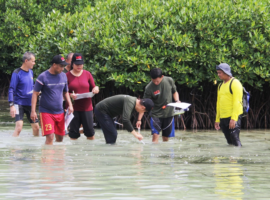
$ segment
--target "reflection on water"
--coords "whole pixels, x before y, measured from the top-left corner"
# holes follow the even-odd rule
[[[224,164],[220,163],[220,159],[225,159],[227,158],[220,158],[216,157],[214,160],[215,163],[214,168],[214,172],[216,179],[216,184],[215,193],[221,195],[219,196],[223,199],[227,199],[242,200],[244,187],[243,185],[243,181],[242,177],[243,177],[242,165],[237,163],[237,159],[229,159],[229,164]]]
[[[146,145],[139,143],[131,134],[120,130],[117,145],[105,145],[103,135],[100,130],[96,130],[96,141],[87,141],[83,136],[76,141],[71,141],[66,136],[63,142],[50,146],[44,146],[45,137],[32,137],[30,127],[24,129],[19,138],[11,138],[13,128],[2,126],[0,130],[2,137],[0,143],[0,191],[0,199],[108,199],[206,199],[229,199],[233,200],[256,199],[267,199],[269,188],[269,142],[268,131],[242,131],[243,148],[232,147],[225,144],[225,139],[220,132],[212,131],[202,131],[198,132],[186,131],[178,131],[175,138],[167,143],[151,144],[151,137],[148,131],[142,131]]]
[[[14,120],[9,117],[9,111],[7,101],[0,101],[0,132],[1,136],[0,145],[0,199],[105,199],[141,200],[150,199],[190,199],[194,200],[225,199],[231,200],[260,199],[269,199],[270,179],[268,175],[270,168],[269,162],[270,158],[269,136],[270,131],[259,130],[247,131],[243,130],[241,134],[242,148],[228,146],[222,133],[215,131],[177,131],[176,138],[166,143],[152,144],[151,140],[150,131],[141,131],[144,137],[145,145],[141,144],[129,133],[125,131],[120,131],[116,145],[106,145],[101,131],[96,129],[96,141],[87,141],[83,135],[76,141],[71,141],[66,136],[63,142],[48,146],[44,145],[45,137],[33,137],[30,126],[24,126],[19,138],[13,138]]]

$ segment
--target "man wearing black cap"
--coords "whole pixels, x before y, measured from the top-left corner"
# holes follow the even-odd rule
[[[162,132],[162,138],[164,142],[168,141],[170,137],[175,137],[174,112],[174,108],[165,105],[172,103],[173,99],[176,102],[180,103],[179,96],[174,80],[170,77],[164,76],[160,68],[154,68],[150,71],[151,81],[146,87],[143,98],[148,98],[152,99],[155,105],[151,114],[150,125],[151,123],[152,141],[154,143],[158,143],[159,139],[159,133]],[[139,114],[138,119],[136,126],[139,127],[141,126],[141,120],[143,116]]]
[[[138,140],[142,140],[143,136],[139,133],[135,131],[130,120],[131,115],[134,110],[140,113],[150,112],[154,106],[153,100],[149,99],[138,99],[134,97],[127,95],[116,95],[103,100],[97,104],[94,110],[95,116],[99,123],[101,127],[107,144],[115,144],[117,137],[117,132],[113,118],[118,115],[122,115],[123,125],[126,129],[134,135]]]
[[[64,68],[68,63],[66,63],[64,58],[60,55],[55,55],[52,60],[50,68],[44,72],[40,74],[36,80],[34,88],[32,97],[31,118],[33,120],[37,119],[36,108],[36,104],[38,95],[41,90],[42,94],[39,105],[40,119],[42,131],[42,135],[46,136],[46,140],[45,144],[53,145],[54,133],[57,142],[61,142],[65,133],[65,127],[64,112],[62,104],[63,100],[63,95],[69,106],[69,114],[73,111],[73,107],[69,96],[67,83],[67,79],[66,75],[62,72]]]
[[[243,112],[242,100],[243,94],[243,89],[242,85],[239,80],[232,77],[231,68],[227,63],[222,63],[216,67],[217,73],[219,77],[223,82],[219,85],[218,90],[216,112],[215,129],[218,130],[221,128],[224,134],[228,144],[236,146],[241,146],[241,143],[239,137],[241,125],[241,115]]]

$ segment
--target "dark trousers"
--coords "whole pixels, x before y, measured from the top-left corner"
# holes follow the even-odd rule
[[[117,132],[114,121],[113,120],[109,115],[102,112],[95,108],[94,110],[95,116],[101,127],[107,144],[114,144],[116,142],[117,136]]]
[[[242,115],[239,115],[238,120],[236,123],[235,128],[233,129],[229,129],[229,125],[231,118],[232,117],[226,118],[221,118],[220,121],[220,127],[222,131],[223,132],[228,144],[236,146],[242,146],[239,138],[241,126],[241,121]]]
[[[80,135],[79,130],[82,123],[84,134],[86,137],[90,137],[94,136],[95,132],[93,126],[93,111],[74,111],[74,117],[70,124],[70,128],[69,133],[70,138],[76,139],[80,137]]]

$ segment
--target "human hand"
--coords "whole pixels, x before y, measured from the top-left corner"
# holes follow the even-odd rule
[[[12,118],[14,118],[16,114],[16,109],[14,105],[10,107],[10,114]]]
[[[72,105],[70,105],[68,109],[68,115],[74,112],[74,109]]]
[[[30,117],[33,122],[37,121],[36,120],[37,118],[38,120],[37,115],[35,111],[31,111],[31,113]]]
[[[136,128],[140,129],[141,125],[141,121],[137,121],[136,126]]]
[[[143,140],[143,136],[139,133],[138,132],[136,137],[139,141]]]
[[[100,93],[99,92],[99,87],[97,86],[95,86],[92,91],[94,94]]]
[[[215,122],[215,129],[218,130],[220,129],[219,123],[220,124],[219,122]]]
[[[75,93],[71,93],[70,96],[73,100],[76,100],[77,96]]]
[[[137,138],[140,142],[143,138],[143,136],[139,133],[134,130],[131,132],[133,134],[135,138]]]
[[[236,121],[232,119],[231,118],[229,125],[229,129],[234,129],[236,124]]]

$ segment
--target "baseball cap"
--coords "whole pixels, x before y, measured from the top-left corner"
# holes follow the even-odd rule
[[[223,63],[219,64],[217,67],[216,65],[216,70],[222,70],[226,75],[227,73],[227,75],[232,77],[231,69],[229,65],[226,63]]]
[[[82,54],[78,53],[74,53],[73,57],[72,58],[72,63],[73,63],[77,65],[85,64],[84,63]]]
[[[67,61],[66,63],[64,57],[60,55],[55,55],[57,56],[54,56],[51,62],[51,64],[56,63],[54,64],[68,65]]]
[[[147,98],[143,99],[141,99],[142,105],[145,107],[147,112],[150,112],[154,106],[154,104],[152,100]]]

